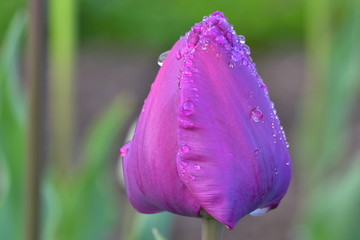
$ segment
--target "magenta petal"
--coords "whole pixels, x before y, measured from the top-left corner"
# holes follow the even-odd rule
[[[187,216],[199,216],[200,207],[204,209],[215,218],[232,229],[238,220],[258,208],[272,209],[276,207],[287,191],[291,176],[290,157],[285,136],[272,103],[269,99],[266,86],[257,73],[244,37],[238,37],[222,13],[216,12],[197,25],[173,47],[162,66],[144,106],[133,140],[122,152],[126,153],[123,164],[128,195],[135,208],[142,212],[150,213],[165,210]]]
[[[124,146],[129,148],[123,160],[123,167],[128,196],[136,209],[141,212],[146,213],[152,213],[166,210],[174,213],[191,216],[198,216],[200,206],[180,179],[177,171],[176,160],[176,156],[178,148],[177,139],[177,131],[178,77],[178,70],[183,62],[177,60],[176,52],[171,51],[168,56],[155,81],[141,113],[132,142],[128,145]]]
[[[179,146],[186,146],[187,151],[180,151],[177,160],[180,171],[185,168],[187,173],[181,178],[205,210],[220,221],[232,228],[240,218],[259,207],[267,206],[279,201],[287,190],[290,178],[291,168],[287,165],[290,160],[285,140],[275,113],[267,96],[259,84],[257,77],[252,75],[249,67],[234,63],[233,67],[228,66],[231,60],[223,50],[216,45],[209,44],[207,51],[195,51],[193,61],[194,67],[201,70],[197,73],[192,75],[192,81],[182,84],[180,99],[179,115],[180,121],[186,121],[191,123],[197,128],[178,128]],[[190,104],[192,105],[192,114],[186,114],[184,107]],[[221,53],[223,57],[217,58],[216,53]],[[182,168],[182,163],[186,163],[187,166]]]

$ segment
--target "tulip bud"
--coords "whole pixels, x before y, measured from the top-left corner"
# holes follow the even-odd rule
[[[245,43],[245,37],[237,35],[225,16],[219,12],[215,12],[193,27],[190,31],[175,44],[166,57],[142,109],[133,139],[122,148],[124,174],[128,197],[135,208],[142,213],[153,213],[165,211],[186,216],[201,217],[200,211],[204,210],[220,222],[232,229],[242,217],[254,211],[257,215],[271,209],[276,208],[288,189],[291,176],[291,164],[286,138],[273,104],[269,98],[267,88],[257,72],[250,55],[250,49]]]

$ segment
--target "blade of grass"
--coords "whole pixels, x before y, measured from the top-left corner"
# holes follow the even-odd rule
[[[74,110],[74,72],[76,35],[76,7],[77,1],[69,0],[49,0],[49,7],[50,39],[49,43],[50,49],[50,67],[51,71],[50,94],[51,100],[50,117],[51,123],[50,155],[56,170],[61,175],[71,170],[73,155],[74,138],[73,134],[74,130],[73,122]]]
[[[0,207],[0,229],[1,237],[5,239],[19,239],[23,236],[24,188],[24,177],[25,139],[25,110],[22,95],[19,86],[17,73],[18,69],[18,57],[21,47],[22,36],[25,28],[26,17],[24,12],[21,11],[16,13],[8,29],[1,47],[0,56],[0,147],[2,171],[5,173],[3,177],[7,176],[8,181],[7,194]]]
[[[118,135],[120,130],[128,119],[134,108],[135,104],[132,97],[123,95],[119,95],[91,126],[87,137],[85,141],[82,170],[76,173],[63,177],[56,175],[53,180],[56,191],[59,196],[61,217],[57,227],[55,235],[58,239],[66,239],[70,240],[83,239],[103,239],[112,229],[114,221],[118,214],[118,203],[116,202],[113,184],[114,180],[111,177],[111,160],[113,154],[116,159],[117,152],[114,148],[115,141]]]

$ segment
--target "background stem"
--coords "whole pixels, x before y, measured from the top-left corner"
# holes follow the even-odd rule
[[[224,225],[213,218],[211,217],[203,217],[202,220],[202,240],[221,240],[223,239]]]
[[[27,174],[27,179],[26,183],[27,195],[25,199],[27,200],[26,211],[26,239],[31,240],[35,240],[40,239],[41,205],[40,190],[43,163],[45,162],[46,153],[45,149],[46,141],[45,137],[46,115],[46,73],[47,75],[46,66],[47,53],[46,36],[46,0],[30,0],[30,24],[29,26],[27,74],[30,89],[29,122],[28,128],[29,130]]]
[[[74,70],[75,56],[76,34],[76,1],[70,0],[49,0],[49,35],[50,67],[51,71],[50,80],[50,100],[51,104],[50,113],[51,129],[50,150],[50,154],[55,171],[62,177],[74,166],[73,158],[74,134],[74,93]]]

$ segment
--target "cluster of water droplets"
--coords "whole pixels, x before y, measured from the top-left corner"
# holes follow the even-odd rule
[[[201,170],[201,166],[198,164],[192,162],[185,159],[181,158],[182,155],[184,155],[188,154],[191,150],[189,146],[184,144],[185,145],[181,145],[179,149],[178,155],[180,155],[180,160],[178,163],[178,172],[180,177],[186,182],[196,179],[196,175],[199,170]]]

